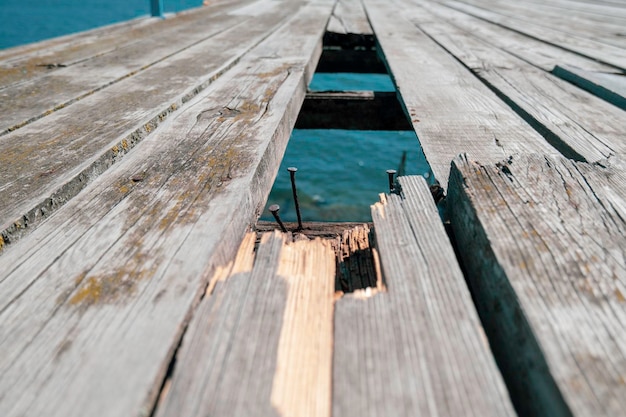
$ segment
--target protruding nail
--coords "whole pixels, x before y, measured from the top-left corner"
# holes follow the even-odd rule
[[[301,216],[299,204],[295,179],[295,174],[297,171],[297,167],[290,167],[286,169],[289,171],[291,180],[292,190],[294,201],[297,218],[298,224],[298,229],[299,231],[303,229]]]
[[[279,205],[275,204],[274,204],[269,207],[269,210],[272,214],[279,225],[282,231],[286,234],[287,230],[281,220],[278,213],[280,209]]]
[[[396,170],[390,169],[386,171],[388,175],[390,192],[394,192],[395,189],[394,184],[394,177],[396,173]]]

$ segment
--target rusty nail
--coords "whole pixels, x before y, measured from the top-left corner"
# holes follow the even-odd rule
[[[394,177],[396,173],[396,170],[390,169],[386,171],[388,175],[390,192],[394,192],[395,189],[394,184]]]
[[[289,171],[290,175],[292,190],[297,217],[298,223],[298,230],[303,230],[299,203],[297,195],[297,191],[295,179],[295,174],[297,171],[297,167],[290,167],[286,169]]]
[[[287,230],[281,220],[278,213],[280,209],[279,205],[275,204],[274,204],[269,207],[269,210],[272,214],[279,225],[282,231],[286,233],[288,231]]]

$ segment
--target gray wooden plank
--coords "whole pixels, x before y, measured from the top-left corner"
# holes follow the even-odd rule
[[[335,351],[333,371],[333,415],[378,416],[451,415],[458,416],[515,415],[505,387],[485,339],[467,287],[426,182],[422,177],[400,177],[403,198],[397,195],[381,196],[381,202],[371,207],[375,233],[387,290],[343,297],[335,303]]]
[[[434,15],[434,21],[445,21],[450,23],[480,39],[547,71],[551,71],[555,65],[564,64],[576,66],[590,71],[611,72],[620,72],[613,67],[606,65],[559,47],[481,19],[432,1],[415,1]]]
[[[138,18],[130,21],[109,25],[99,28],[16,47],[0,50],[0,88],[1,88],[38,77],[61,68],[58,64],[66,66],[74,65],[99,55],[108,53],[133,41],[138,36],[145,32],[149,33],[159,19],[155,18]],[[119,36],[123,34],[128,36]]]
[[[470,69],[534,127],[557,149],[570,158],[591,162],[603,161],[616,155],[626,156],[626,145],[623,140],[626,121],[626,113],[604,101],[534,66],[476,38],[471,34],[445,22],[435,21],[424,8],[413,10],[415,17],[412,21]]]
[[[373,33],[364,11],[362,4],[359,0],[338,0],[332,14],[327,27],[327,31],[330,32],[342,34],[353,34],[372,35]]]
[[[232,31],[237,25],[244,25],[255,16],[235,14],[238,8],[246,5],[246,1],[238,1],[199,9],[192,13],[185,13],[175,18],[153,21],[153,25],[143,25],[140,31],[132,31],[117,33],[120,39],[126,41],[126,45],[121,42],[114,50],[96,55],[77,64],[55,69],[48,74],[29,80],[27,76],[15,85],[0,87],[0,112],[3,116],[0,125],[0,135],[5,134],[52,113],[127,78],[132,77],[150,68],[156,64],[174,58],[179,53],[229,29]]]
[[[448,197],[452,225],[463,261],[485,328],[518,410],[523,415],[546,415],[607,416],[623,414],[626,398],[624,379],[626,372],[626,312],[624,308],[626,289],[626,194],[623,186],[626,176],[623,170],[535,154],[513,157],[496,164],[482,164],[461,156],[453,162]]]
[[[566,12],[562,10],[555,10],[542,4],[531,3],[521,0],[514,3],[500,0],[463,0],[463,2],[488,10],[509,18],[525,22],[529,22],[545,28],[559,31],[567,34],[585,38],[597,42],[623,48],[623,35],[626,19],[618,15],[597,17],[593,15],[581,15],[574,8]]]
[[[256,16],[245,25],[225,31],[178,54],[167,61],[161,62],[133,77],[128,78],[24,127],[3,137],[0,141],[0,231],[6,243],[11,243],[30,230],[41,220],[73,197],[91,181],[124,156],[133,146],[151,133],[186,102],[208,86],[240,60],[242,56],[278,28],[297,7],[299,3],[288,2],[278,10],[270,9],[267,14]]]
[[[302,8],[287,24],[248,54],[238,65],[197,96],[109,172],[99,178],[28,237],[7,250],[0,260],[0,343],[1,347],[0,415],[133,415],[150,413],[173,354],[193,310],[217,266],[226,264],[233,256],[247,226],[255,221],[266,199],[313,70],[321,52],[321,38],[332,4],[319,3]]]
[[[425,155],[436,177],[445,188],[447,182],[450,161],[459,153],[466,152],[491,160],[500,160],[504,155],[541,149],[546,153],[556,153],[539,134],[531,128],[454,58],[411,23],[405,11],[413,5],[405,1],[384,2],[379,0],[365,0],[364,5],[406,109],[423,149]]]
[[[333,312],[335,269],[335,254],[330,242],[319,239],[286,243],[286,235],[276,232],[263,234],[253,267],[246,277],[242,270],[237,270],[224,280],[199,308],[178,354],[177,365],[168,391],[157,408],[156,416],[230,415],[234,416],[267,415],[330,416]]]
[[[622,75],[593,72],[565,65],[556,65],[552,71],[553,74],[582,88],[626,111],[626,77]]]
[[[444,4],[455,9],[496,24],[541,40],[543,41],[580,54],[589,58],[594,59],[622,70],[626,70],[626,49],[616,46],[610,45],[581,36],[572,35],[553,29],[538,25],[530,21],[525,21],[516,19],[509,16],[504,16],[494,12],[464,3],[452,0],[447,0]]]

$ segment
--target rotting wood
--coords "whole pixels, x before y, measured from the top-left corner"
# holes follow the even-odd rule
[[[497,164],[482,164],[461,156],[453,162],[448,196],[452,225],[464,266],[492,347],[520,415],[547,415],[606,416],[621,415],[626,407],[626,331],[626,252],[626,212],[625,171],[614,167],[603,167],[542,155],[513,156]]]
[[[158,64],[136,76],[129,78],[63,109],[3,137],[0,144],[0,230],[7,244],[13,243],[40,221],[72,198],[99,175],[121,159],[129,150],[151,133],[174,112],[208,86],[239,61],[241,57],[279,27],[298,4],[291,2],[278,12],[273,11],[269,16],[259,16],[234,32],[226,31],[186,50],[170,60]]]
[[[415,17],[411,19],[424,31],[470,69],[539,132],[543,135],[550,144],[564,155],[572,159],[590,162],[602,162],[615,155],[626,156],[626,145],[623,140],[626,121],[626,113],[596,97],[558,78],[480,40],[468,33],[444,22],[434,20],[428,11],[417,8],[407,13]]]
[[[391,92],[357,91],[359,92],[320,92],[308,93],[297,120],[295,128],[300,129],[342,129],[365,130],[386,130],[390,131],[413,130],[395,93]]]
[[[588,91],[606,101],[626,111],[626,75],[610,74],[587,71],[569,66],[563,65],[558,65],[553,68],[552,73],[557,76],[578,86]]]
[[[314,416],[329,416],[331,407],[331,378],[335,256],[329,241],[320,239],[291,241],[289,234],[274,232],[263,234],[254,266],[248,274],[238,271],[222,282],[212,297],[205,299],[191,323],[180,350],[170,390],[157,408],[156,416],[194,416],[199,414],[245,416],[253,415]],[[250,246],[244,245],[244,250],[247,254]]]
[[[384,416],[446,415],[499,416],[515,414],[483,333],[467,287],[426,182],[422,177],[400,177],[404,198],[397,195],[381,196],[381,202],[372,207],[377,243],[387,288],[386,292],[368,291],[344,296],[335,303],[335,354],[333,368],[333,415]]]
[[[432,170],[442,186],[446,189],[450,161],[462,151],[489,160],[497,161],[510,154],[520,152],[535,152],[557,153],[544,139],[503,103],[485,86],[443,49],[423,33],[410,22],[405,10],[413,6],[407,1],[364,0],[364,6],[404,103],[407,114],[413,125]]]
[[[0,412],[4,417],[26,413],[53,415],[135,415],[148,412],[153,406],[169,364],[196,303],[205,292],[211,272],[219,265],[226,265],[233,256],[247,226],[258,216],[269,191],[313,70],[321,52],[321,37],[332,5],[331,1],[301,6],[297,14],[250,53],[240,63],[186,105],[168,124],[144,141],[141,146],[38,228],[30,238],[20,241],[0,258],[0,305],[2,368]]]

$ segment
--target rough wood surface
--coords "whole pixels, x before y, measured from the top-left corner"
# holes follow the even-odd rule
[[[405,107],[422,146],[425,155],[436,177],[445,189],[447,182],[450,161],[460,153],[465,152],[495,161],[513,153],[539,151],[549,153],[557,152],[536,132],[503,103],[500,99],[443,49],[411,23],[405,11],[412,5],[405,0],[394,1],[364,0],[365,8],[389,66]]]
[[[564,155],[573,159],[591,162],[603,161],[616,155],[626,156],[626,143],[624,143],[624,126],[626,126],[626,113],[618,108],[567,82],[479,39],[467,32],[445,22],[435,20],[428,11],[417,8],[408,12],[412,17],[412,21],[453,55],[473,72],[513,108],[550,143]]]
[[[333,368],[333,414],[339,416],[401,416],[434,415],[460,416],[515,415],[485,338],[469,292],[427,185],[422,177],[400,177],[404,198],[397,195],[381,196],[382,202],[371,207],[383,271],[387,287],[387,292],[360,292],[355,296],[345,296],[335,303],[335,352]]]
[[[507,28],[459,11],[436,2],[415,0],[420,5],[436,15],[432,22],[444,21],[454,25],[480,39],[513,55],[547,71],[551,71],[555,65],[564,64],[571,65],[591,71],[610,72],[621,72],[614,67],[598,62],[562,48],[558,46]]]
[[[607,101],[626,111],[626,79],[623,75],[586,71],[582,69],[564,65],[556,65],[552,71],[553,74],[578,86]]]
[[[300,3],[289,2],[278,11],[271,9],[265,15],[257,15],[242,26],[229,29],[172,57],[135,76],[126,79],[3,137],[0,141],[0,232],[7,243],[13,242],[37,223],[70,199],[109,167],[120,160],[132,147],[154,131],[178,109],[239,61],[243,55],[278,28]]]
[[[626,193],[624,189],[626,174],[618,168],[608,168],[541,155],[508,158],[497,164],[484,164],[461,157],[454,161],[448,195],[452,225],[468,277],[495,354],[521,415],[605,416],[622,415],[626,406],[626,309]]]
[[[0,374],[0,414],[4,416],[24,415],[136,415],[149,413],[189,317],[217,265],[225,265],[235,253],[246,227],[256,219],[266,199],[321,48],[321,38],[331,7],[330,2],[319,2],[314,5],[303,5],[290,20],[251,52],[241,62],[195,98],[123,160],[31,234],[0,257]]]
[[[591,39],[584,34],[580,35],[574,35],[562,32],[556,29],[540,25],[529,19],[524,20],[523,17],[517,16],[513,17],[500,14],[495,11],[479,7],[459,1],[447,0],[443,4],[445,4],[455,9],[496,24],[558,46],[580,54],[589,58],[594,59],[622,70],[626,70],[626,49],[620,46],[611,45]]]
[[[0,86],[0,134],[7,133],[74,103],[127,78],[132,77],[162,62],[176,59],[176,55],[230,29],[246,24],[256,17],[234,13],[249,1],[240,1],[197,9],[194,13],[188,12],[176,18],[152,21],[153,25],[133,26],[128,27],[128,33],[115,31],[119,43],[115,49],[98,54],[75,64],[57,62],[56,67],[48,69],[48,73],[30,80],[25,77],[17,84],[8,86]],[[100,40],[93,40],[97,45]],[[210,44],[203,47],[210,48]]]
[[[170,388],[158,406],[156,416],[195,416],[199,415],[260,416],[329,416],[331,399],[332,336],[335,269],[335,256],[329,240],[301,240],[287,243],[286,235],[275,232],[263,235],[253,268],[246,270],[235,268],[203,302],[189,328],[178,356]],[[249,245],[242,245],[242,251],[249,253]]]
[[[327,31],[329,32],[341,34],[356,34],[369,35],[373,34],[372,29],[368,21],[364,11],[363,6],[360,0],[338,0],[332,14],[327,27]]]

